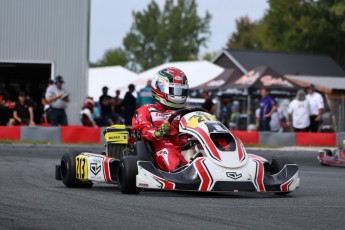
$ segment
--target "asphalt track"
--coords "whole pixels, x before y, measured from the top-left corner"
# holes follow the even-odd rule
[[[72,149],[102,151],[97,147],[64,146],[8,145],[0,145],[0,229],[344,229],[345,223],[345,168],[327,167],[320,166],[317,161],[315,152],[282,152],[278,154],[287,155],[300,165],[301,186],[299,190],[287,196],[281,196],[268,194],[240,193],[227,194],[144,191],[137,195],[124,195],[119,192],[116,186],[108,185],[96,185],[90,189],[68,189],[61,182],[54,179],[54,167],[64,152]],[[259,154],[268,157],[279,153],[275,150],[265,154],[266,150]]]

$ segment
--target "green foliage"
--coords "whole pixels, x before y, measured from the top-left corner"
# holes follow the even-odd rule
[[[211,51],[213,52],[209,52],[205,53],[202,57],[202,60],[212,61],[219,53],[219,51]]]
[[[228,42],[227,46],[231,48],[262,49],[272,51],[319,53],[323,53],[328,54],[343,67],[345,67],[345,0],[292,0],[288,1],[274,0],[269,0],[269,8],[262,19],[258,22],[252,22],[246,17],[237,20],[237,31],[233,33]]]
[[[236,20],[236,32],[233,33],[230,38],[227,44],[227,47],[232,48],[256,49],[261,48],[261,43],[257,33],[258,24],[257,22],[253,22],[246,16],[247,17],[242,17]]]
[[[110,49],[106,50],[103,56],[100,60],[95,63],[91,63],[90,66],[93,67],[112,66],[120,65],[121,66],[126,66],[128,62],[128,60],[125,52],[120,48],[116,48],[114,49]]]
[[[197,5],[195,0],[178,0],[175,4],[175,0],[167,0],[162,10],[160,9],[156,2],[152,1],[145,10],[137,12],[133,12],[134,21],[131,30],[126,36],[123,41],[130,63],[130,67],[135,70],[145,70],[165,62],[174,61],[194,60],[197,59],[200,46],[205,46],[210,34],[209,28],[209,24],[211,17],[207,11],[204,17],[199,17],[197,13]]]

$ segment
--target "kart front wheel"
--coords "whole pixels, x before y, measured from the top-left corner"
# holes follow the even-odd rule
[[[138,168],[137,164],[138,158],[135,156],[125,156],[121,159],[120,164],[118,170],[118,183],[120,191],[125,194],[138,194],[140,190],[136,186],[136,177],[138,173]]]
[[[60,169],[60,173],[62,182],[68,187],[73,188],[88,188],[92,187],[93,183],[91,182],[83,182],[79,181],[76,177],[76,164],[75,160],[76,156],[80,153],[67,153],[65,154],[64,154],[61,160]]]

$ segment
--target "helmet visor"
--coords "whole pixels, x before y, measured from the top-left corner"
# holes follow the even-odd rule
[[[173,85],[169,85],[158,83],[158,85],[157,85],[160,91],[171,96],[188,96],[188,86],[184,85],[180,85],[176,86],[177,85],[171,86]]]

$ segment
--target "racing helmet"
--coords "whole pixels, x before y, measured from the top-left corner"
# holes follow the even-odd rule
[[[184,72],[177,68],[169,67],[170,68],[165,68],[157,72],[153,78],[151,84],[152,95],[154,99],[159,103],[169,108],[176,109],[185,107],[186,102],[188,95],[188,91],[189,87],[187,78]]]
[[[88,108],[92,111],[95,105],[92,99],[90,98],[86,98],[84,102],[84,107],[87,108]]]

